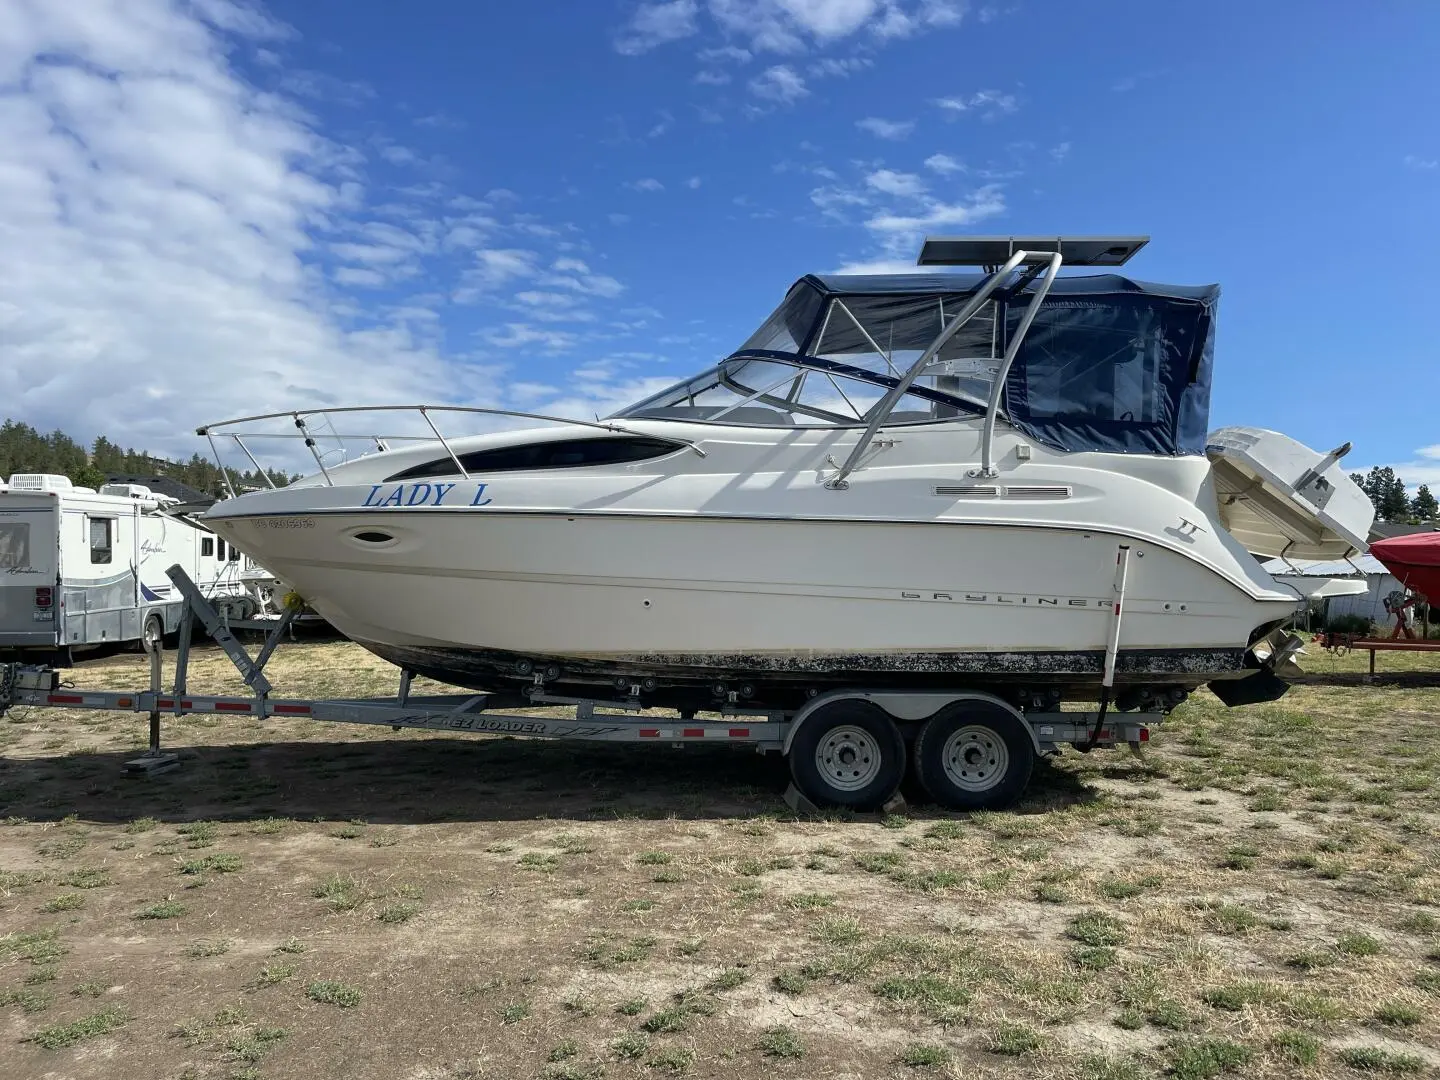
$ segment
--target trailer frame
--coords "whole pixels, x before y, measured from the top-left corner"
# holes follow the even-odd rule
[[[105,710],[149,714],[149,746],[142,755],[125,763],[126,773],[150,775],[178,767],[179,756],[161,747],[162,716],[218,714],[292,718],[450,732],[603,742],[662,742],[677,747],[717,741],[788,755],[800,731],[837,707],[877,706],[912,745],[925,721],[967,703],[1008,714],[1023,727],[1033,756],[1055,755],[1065,743],[1083,751],[1125,743],[1137,750],[1149,740],[1149,727],[1161,721],[1173,702],[1140,712],[1106,714],[1105,702],[1098,712],[1024,711],[992,694],[960,686],[952,690],[843,689],[816,695],[795,711],[746,706],[733,691],[712,712],[718,719],[648,715],[640,682],[630,686],[628,695],[615,699],[574,698],[546,693],[544,673],[537,672],[521,703],[488,693],[411,695],[412,673],[402,669],[395,697],[314,699],[277,697],[265,671],[296,615],[292,609],[278,620],[240,621],[222,617],[178,564],[166,572],[187,603],[180,623],[172,687],[164,688],[163,645],[149,649],[150,686],[126,692],[77,689],[63,684],[57,668],[0,663],[0,716],[13,707]],[[188,684],[192,640],[197,627],[204,629],[229,658],[252,693],[249,697],[191,694]],[[785,797],[796,808],[816,806],[815,791],[803,791],[793,782]],[[266,633],[254,658],[233,631],[249,629]],[[510,710],[560,707],[570,711],[569,717],[546,716]]]

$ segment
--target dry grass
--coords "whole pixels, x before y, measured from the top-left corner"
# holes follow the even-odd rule
[[[1440,704],[1440,668],[1430,657],[1383,656],[1390,685],[1304,685],[1275,704],[1228,711],[1202,692],[1161,727],[1143,761],[1122,752],[1072,753],[1040,767],[1028,800],[1013,813],[952,816],[914,805],[904,816],[795,818],[780,801],[782,764],[731,749],[585,746],[232,717],[167,719],[166,741],[182,753],[182,769],[150,780],[122,778],[119,765],[144,743],[143,716],[18,710],[0,725],[0,1051],[6,1078],[108,1076],[450,1078],[923,1076],[1125,1080],[1162,1075],[1349,1078],[1440,1068],[1440,757],[1427,726]],[[282,647],[271,672],[284,695],[389,693],[392,670],[350,645]],[[117,656],[75,670],[77,685],[128,690],[144,682],[143,659]],[[237,692],[241,686],[222,656],[201,650],[191,686]],[[1331,681],[1351,679],[1367,660],[1318,655],[1305,666]]]

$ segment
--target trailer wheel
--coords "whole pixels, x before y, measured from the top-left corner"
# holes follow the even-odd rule
[[[926,792],[940,805],[956,810],[1001,809],[1012,804],[1020,797],[1029,781],[1035,756],[1031,737],[1020,719],[998,703],[978,699],[952,703],[924,723],[913,747],[915,769]]]
[[[148,654],[158,651],[163,647],[164,629],[163,621],[160,615],[152,613],[146,617],[142,632],[141,643],[143,651]]]
[[[871,810],[880,808],[898,789],[906,767],[905,742],[891,717],[876,705],[860,701],[838,701],[822,707],[804,721],[788,752],[792,780],[804,795],[818,806]]]

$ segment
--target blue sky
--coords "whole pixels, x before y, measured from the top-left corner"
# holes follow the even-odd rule
[[[379,0],[274,0],[265,7],[226,0],[92,0],[66,5],[0,0],[0,168],[0,235],[19,256],[0,263],[0,411],[87,435],[102,429],[155,449],[194,450],[193,424],[273,407],[404,399],[599,412],[706,365],[735,346],[803,272],[911,262],[925,233],[1150,233],[1153,243],[1129,268],[1137,278],[1223,285],[1212,423],[1275,427],[1321,449],[1354,439],[1353,464],[1394,463],[1407,478],[1440,480],[1431,322],[1440,144],[1434,59],[1440,9],[1422,5],[1273,4],[964,3],[959,0],[699,0],[397,5]]]

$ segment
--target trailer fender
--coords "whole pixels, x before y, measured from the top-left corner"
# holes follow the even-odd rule
[[[817,696],[806,703],[795,715],[787,730],[782,749],[783,753],[788,754],[797,733],[810,716],[823,706],[839,700],[858,700],[873,703],[899,721],[922,721],[952,703],[963,701],[982,701],[996,705],[1016,717],[1029,734],[1037,756],[1045,752],[1032,726],[1019,709],[995,695],[979,691],[932,691],[860,690],[840,689]]]

